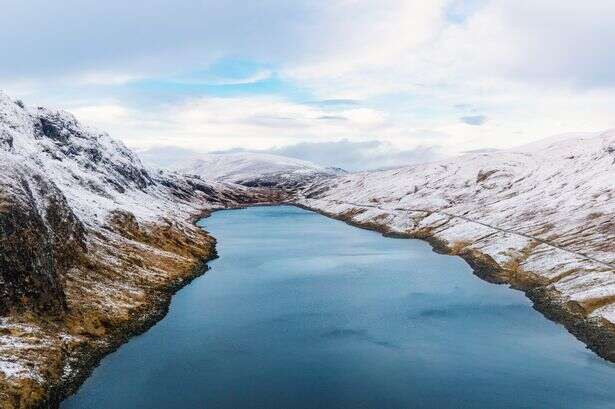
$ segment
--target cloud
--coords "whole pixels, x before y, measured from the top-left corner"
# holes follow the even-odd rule
[[[329,107],[293,102],[277,96],[214,97],[192,98],[166,104],[157,107],[129,106],[117,100],[104,101],[100,105],[76,102],[74,107],[66,107],[85,123],[106,131],[138,150],[172,146],[197,152],[220,151],[238,148],[254,151],[264,151],[301,158],[328,166],[340,166],[350,170],[394,166],[428,161],[474,149],[507,148],[526,143],[554,134],[567,132],[582,124],[585,130],[593,131],[615,126],[611,110],[615,100],[610,93],[592,93],[576,98],[574,109],[570,110],[569,103],[574,94],[535,96],[528,90],[527,104],[531,104],[532,112],[527,112],[524,106],[510,106],[506,101],[508,119],[496,112],[480,126],[469,126],[454,116],[459,108],[451,106],[451,111],[441,118],[424,118],[363,106]],[[554,112],[564,112],[564,115],[554,117]]]
[[[324,115],[317,118],[318,120],[335,121],[345,121],[348,119],[344,117],[343,116],[329,115]]]
[[[170,82],[174,82],[179,84],[200,85],[210,85],[214,86],[229,85],[239,85],[252,84],[266,80],[271,79],[274,73],[270,70],[259,70],[247,75],[238,77],[228,78],[223,76],[203,79],[188,76],[188,77],[171,78]]]
[[[160,146],[142,150],[137,152],[143,163],[147,166],[154,168],[174,168],[181,164],[185,164],[199,154],[199,153],[193,150],[174,146]]]
[[[296,1],[270,0],[260,2],[200,0],[142,0],[130,1],[110,0],[103,2],[92,0],[57,2],[53,4],[45,0],[31,0],[27,2],[9,2],[4,4],[0,16],[0,33],[11,40],[0,43],[0,54],[4,56],[0,75],[7,78],[74,76],[80,73],[99,71],[115,76],[146,76],[176,72],[179,67],[204,67],[221,58],[234,56],[277,64],[282,63],[294,71],[316,72],[326,67],[328,72],[352,68],[358,64],[375,62],[374,56],[390,56],[401,47],[422,41],[430,35],[439,12],[440,0],[429,2],[418,0],[387,0],[377,3],[366,0],[300,0]],[[414,24],[407,24],[407,17],[415,18]]]
[[[348,99],[326,99],[312,102],[312,104],[327,107],[344,107],[355,106],[360,105],[360,101],[356,100]]]
[[[308,161],[328,167],[338,167],[351,171],[404,166],[435,160],[443,156],[439,146],[418,146],[412,149],[400,149],[389,143],[377,140],[354,142],[347,140],[330,142],[306,142],[262,150],[252,151],[291,157]],[[232,152],[245,151],[241,149],[233,149]]]
[[[411,149],[401,149],[387,142],[375,140],[360,142],[354,142],[347,140],[313,143],[308,142],[277,148],[270,149],[266,152],[306,160],[326,166],[339,167],[351,171],[402,166],[435,160],[441,156],[438,146],[426,146],[420,145]]]
[[[76,82],[85,85],[121,85],[136,81],[140,79],[138,76],[118,73],[111,72],[97,71],[89,71],[81,74],[76,77]]]
[[[107,104],[95,105],[87,105],[78,107],[73,109],[72,113],[79,118],[87,118],[87,121],[91,123],[104,124],[106,123],[111,124],[129,120],[130,116],[130,111],[119,103],[108,103]]]
[[[584,88],[600,86],[615,86],[615,73],[608,68],[615,62],[615,53],[610,45],[615,41],[615,3],[608,0],[597,0],[589,2],[563,2],[555,0],[541,0],[529,2],[512,2],[504,0],[484,1],[463,19],[463,24],[448,25],[433,48],[442,58],[447,60],[450,71],[461,71],[463,76],[475,79],[487,77],[543,86],[574,86]]]
[[[275,96],[245,96],[241,97],[208,97],[187,99],[163,105],[154,109],[144,109],[140,107],[127,107],[116,101],[108,102],[98,105],[78,105],[70,109],[84,122],[108,131],[113,135],[120,137],[131,147],[141,149],[159,146],[174,146],[201,151],[217,150],[240,146],[249,149],[263,149],[300,142],[319,142],[342,138],[364,139],[378,134],[380,138],[386,140],[389,134],[392,138],[402,129],[397,129],[388,122],[385,114],[377,110],[363,107],[331,110],[308,104],[297,103]],[[413,138],[407,138],[411,145]]]
[[[464,116],[458,119],[462,122],[469,125],[478,126],[482,125],[486,122],[488,118],[486,116],[482,115],[476,115],[472,116]]]
[[[0,34],[12,40],[0,42],[0,54],[4,56],[0,71],[3,82],[38,79],[50,80],[83,78],[86,83],[116,85],[143,77],[174,76],[189,67],[199,71],[222,59],[236,56],[278,67],[281,76],[310,85],[323,100],[353,100],[352,95],[431,86],[455,81],[460,87],[467,78],[471,82],[495,76],[522,82],[572,84],[581,87],[615,86],[615,54],[610,46],[615,40],[615,3],[609,0],[594,0],[589,3],[551,0],[516,2],[504,0],[386,0],[379,2],[364,0],[269,0],[260,2],[197,0],[76,1],[51,2],[44,0],[30,0],[26,2],[5,2],[0,17]],[[268,71],[264,70],[242,80],[253,81],[267,77]]]
[[[60,1],[33,0],[5,2],[0,15],[0,34],[11,40],[0,42],[0,86],[30,103],[63,106],[78,113],[79,117],[140,149],[170,145],[200,151],[240,148],[261,150],[306,143],[381,142],[370,165],[397,161],[393,149],[408,153],[420,147],[437,147],[444,154],[484,148],[505,148],[562,132],[598,130],[615,127],[615,50],[615,2],[608,0],[581,2],[546,0],[518,2],[503,0],[315,0],[246,2],[237,0],[222,2],[212,0]],[[379,151],[388,149],[389,160]]]
[[[237,148],[209,151],[213,153],[230,153],[245,152],[264,153],[289,157],[305,160],[327,167],[338,167],[350,171],[388,168],[404,166],[436,160],[442,157],[442,150],[437,146],[421,146],[411,149],[399,149],[389,143],[376,140],[361,142],[353,142],[346,140],[331,142],[300,143],[266,149],[250,149]],[[145,164],[152,167],[181,167],[181,165],[205,152],[197,149],[182,148],[175,146],[160,146],[147,149],[139,150],[139,154]]]

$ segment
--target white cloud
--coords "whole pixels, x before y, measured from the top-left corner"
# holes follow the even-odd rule
[[[69,77],[64,79],[64,82],[76,81],[77,82],[86,85],[123,85],[140,79],[141,78],[135,75],[115,72],[93,71],[87,71],[73,78]]]
[[[199,85],[242,85],[255,83],[272,78],[273,74],[274,74],[272,70],[265,69],[263,70],[259,70],[254,73],[253,74],[238,78],[211,78],[207,79],[195,78],[190,76],[170,79],[169,82],[180,84]]]
[[[130,108],[114,103],[96,105],[74,106],[71,110],[81,120],[96,127],[109,130],[113,136],[120,137],[130,146],[141,149],[163,146],[170,146],[201,151],[221,150],[236,147],[251,149],[265,149],[303,142],[326,142],[331,140],[350,139],[357,141],[377,139],[390,142],[401,148],[411,148],[425,143],[420,131],[406,131],[403,126],[397,126],[388,120],[386,113],[373,109],[351,105],[340,108],[320,105],[295,103],[279,97],[263,96],[230,98],[197,98],[159,107],[155,111]]]
[[[345,139],[358,143],[375,139],[401,150],[439,144],[445,154],[488,147],[504,148],[561,132],[598,130],[615,127],[615,48],[615,1],[591,0],[586,2],[482,0],[386,0],[379,2],[365,0],[230,2],[179,0],[173,4],[162,0],[126,2],[85,0],[78,5],[34,0],[7,4],[0,16],[0,31],[16,39],[0,43],[0,54],[10,57],[0,67],[0,83],[34,103],[52,103],[76,110],[79,116],[140,148],[169,145],[202,150],[237,148],[266,149],[305,142],[323,143]],[[229,56],[254,61],[267,68],[237,79],[203,82],[218,85],[248,84],[279,76],[310,95],[304,103],[293,102],[283,94],[224,98],[180,96],[121,88],[135,79],[157,76],[169,82],[191,77],[186,67],[197,71],[218,59]],[[83,15],[98,15],[97,20],[84,20]],[[467,122],[483,123],[471,127]]]
[[[118,104],[111,104],[82,106],[76,107],[70,111],[85,123],[89,123],[96,124],[97,127],[104,128],[106,124],[108,126],[120,123],[124,121],[130,120],[130,111],[124,107]]]
[[[342,74],[347,68],[362,64],[372,64],[383,58],[390,58],[403,49],[426,40],[433,32],[433,25],[438,23],[442,0],[384,0],[377,2],[366,0],[300,0],[296,1],[270,0],[260,2],[200,0],[180,0],[169,2],[165,0],[131,1],[110,0],[103,2],[93,0],[56,2],[52,4],[45,0],[4,3],[0,17],[0,32],[12,40],[0,43],[0,55],[9,56],[0,67],[0,75],[16,78],[27,76],[54,77],[65,74],[76,75],[89,72],[141,76],[176,72],[188,66],[199,68],[221,57],[236,56],[284,65],[297,70],[324,70],[331,74]]]
[[[450,115],[430,118],[420,118],[354,105],[325,105],[310,103],[295,103],[280,97],[262,96],[227,98],[197,98],[147,109],[123,106],[117,101],[94,105],[73,106],[71,110],[83,121],[122,139],[131,147],[142,149],[171,146],[202,152],[235,148],[254,150],[281,149],[285,146],[309,143],[323,144],[334,141],[347,140],[358,143],[377,140],[385,145],[392,158],[394,149],[408,151],[423,147],[439,146],[438,155],[450,155],[468,150],[486,148],[506,148],[530,142],[550,135],[572,131],[594,131],[615,127],[615,118],[612,114],[615,98],[611,93],[594,91],[579,96],[575,94],[557,92],[545,94],[536,90],[526,89],[524,93],[526,101],[523,105],[515,105],[513,96],[506,94],[493,94],[493,104],[497,107],[480,126],[471,126],[459,119],[464,116],[477,118],[482,115],[464,115],[472,110],[471,105],[451,108]],[[442,102],[454,106],[451,100]]]

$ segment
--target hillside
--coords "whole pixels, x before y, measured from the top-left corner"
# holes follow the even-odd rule
[[[466,259],[480,276],[494,282],[506,283],[523,290],[534,300],[536,308],[552,318],[564,323],[568,329],[601,355],[611,360],[615,359],[615,222],[615,130],[596,135],[589,134],[569,135],[507,151],[464,155],[453,159],[392,170],[351,174],[331,180],[318,181],[299,192],[296,203],[355,224],[392,234],[429,240],[438,251],[459,255]]]
[[[202,272],[202,261],[215,255],[214,240],[192,223],[195,218],[209,210],[277,199],[270,191],[258,190],[167,172],[149,172],[134,153],[107,135],[84,127],[69,113],[41,108],[29,108],[0,92],[0,408],[28,408],[43,404],[52,406],[65,394],[77,386],[100,357],[117,346],[132,334],[143,331],[164,315],[172,292]]]
[[[210,154],[201,155],[179,169],[183,173],[199,175],[204,178],[240,184],[255,187],[273,187],[289,189],[294,189],[316,179],[336,176],[345,173],[338,169],[326,168],[307,161],[270,154],[243,152],[236,153]]]

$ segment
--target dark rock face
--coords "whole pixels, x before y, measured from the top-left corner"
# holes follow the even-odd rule
[[[77,263],[80,253],[85,250],[84,228],[70,209],[60,191],[50,182],[37,175],[31,178],[26,178],[14,171],[12,185],[0,184],[0,314],[5,314],[11,310],[22,310],[27,309],[51,315],[60,315],[67,309],[61,279],[62,274]],[[11,171],[3,167],[2,172]]]
[[[142,190],[154,183],[150,176],[134,153],[118,142],[111,139],[105,134],[97,134],[83,128],[72,115],[61,111],[53,111],[42,108],[38,108],[32,115],[34,130],[34,137],[41,142],[45,153],[54,160],[61,161],[70,160],[75,162],[81,167],[91,172],[107,175],[105,179],[113,189],[120,193],[124,192],[126,187],[135,187]]]
[[[83,129],[75,118],[71,115],[61,111],[53,111],[39,106],[33,113],[36,119],[34,126],[36,136],[40,138],[44,137],[52,139],[66,144],[71,138],[87,138],[86,134],[81,130]]]
[[[289,174],[285,172],[274,173],[258,175],[244,180],[238,180],[234,182],[247,187],[258,188],[282,189],[288,192],[293,192],[310,185],[316,181],[328,180],[334,177],[338,174],[342,174],[343,171],[335,169],[334,171],[328,172],[313,172],[304,174],[298,173],[293,173]]]
[[[11,135],[5,134],[0,131],[0,149],[5,149],[3,150],[9,151],[13,149],[13,138]]]
[[[63,129],[59,127],[57,123],[53,122],[46,118],[40,118],[40,131],[43,135],[47,137],[64,143],[68,142],[68,133],[63,131]]]

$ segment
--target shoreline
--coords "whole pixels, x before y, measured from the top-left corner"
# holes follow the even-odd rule
[[[469,264],[475,276],[490,283],[507,285],[512,289],[522,291],[527,298],[533,303],[532,307],[546,318],[561,325],[578,340],[585,344],[586,348],[608,362],[615,363],[615,325],[603,318],[587,316],[584,309],[578,302],[565,299],[559,292],[547,288],[544,281],[535,274],[527,272],[521,274],[506,270],[488,255],[475,250],[456,252],[447,242],[427,233],[400,233],[390,231],[387,226],[375,223],[358,222],[352,219],[352,215],[337,214],[298,203],[285,203],[337,220],[342,221],[354,227],[375,231],[386,237],[421,240],[430,244],[434,252],[441,254],[460,257]]]
[[[35,406],[34,409],[58,409],[62,401],[75,394],[104,358],[115,351],[135,337],[145,333],[167,316],[174,295],[210,270],[207,263],[218,258],[216,247],[217,243],[216,238],[197,224],[201,220],[208,217],[214,212],[226,210],[236,210],[249,207],[264,206],[276,206],[283,203],[268,202],[222,208],[206,209],[189,218],[188,222],[209,237],[212,241],[211,251],[198,261],[198,266],[193,268],[191,272],[179,281],[170,281],[167,287],[152,294],[152,303],[144,306],[142,311],[133,312],[131,319],[122,326],[115,328],[109,336],[81,346],[70,360],[72,370],[69,376],[61,378],[59,383],[51,386],[46,399]]]
[[[403,239],[415,239],[427,242],[435,253],[460,257],[470,265],[474,275],[483,280],[495,284],[505,284],[516,290],[523,291],[525,295],[533,304],[533,308],[548,319],[564,326],[566,330],[599,356],[607,361],[615,362],[615,325],[601,318],[586,317],[582,306],[573,301],[565,301],[557,291],[549,291],[534,274],[526,274],[522,277],[509,274],[489,256],[477,251],[455,252],[446,242],[428,234],[406,233],[391,232],[384,224],[356,222],[352,217],[333,213],[294,202],[271,202],[250,205],[208,210],[192,217],[190,221],[193,225],[217,211],[239,209],[256,206],[293,206],[314,212],[329,218],[342,221],[354,227],[378,232],[384,236]],[[71,364],[75,365],[70,376],[51,388],[47,399],[35,408],[40,409],[58,409],[61,402],[78,391],[81,386],[105,357],[118,349],[132,338],[148,331],[167,315],[174,295],[210,269],[207,263],[217,258],[216,239],[205,230],[197,226],[213,239],[213,251],[200,261],[200,265],[184,279],[170,283],[167,288],[155,295],[153,303],[148,305],[141,314],[137,313],[133,314],[133,319],[124,326],[116,329],[104,343],[86,345],[78,352],[79,358],[71,358]]]
[[[206,235],[211,240],[211,247],[205,255],[197,261],[197,265],[189,269],[187,274],[182,274],[179,280],[169,275],[169,282],[162,288],[154,290],[150,295],[150,301],[138,310],[131,313],[130,319],[118,327],[113,329],[110,334],[99,339],[93,339],[79,346],[65,362],[71,367],[70,373],[61,377],[58,382],[49,387],[45,399],[31,406],[36,409],[58,409],[63,401],[77,392],[105,357],[116,351],[134,337],[144,334],[164,318],[168,314],[174,295],[210,270],[208,263],[217,258],[216,239],[203,229],[196,225],[198,221],[211,215],[212,211],[232,209],[233,208],[223,208],[221,209],[207,209],[191,217],[188,221]]]
[[[174,295],[197,279],[204,275],[211,268],[206,264],[218,257],[214,246],[214,251],[203,260],[200,266],[184,279],[170,283],[166,289],[157,294],[154,302],[144,309],[142,314],[137,313],[133,314],[134,320],[127,322],[125,326],[115,329],[108,339],[104,341],[104,345],[84,345],[77,354],[81,356],[72,358],[73,372],[68,378],[64,379],[58,384],[51,387],[48,399],[35,408],[40,409],[58,409],[62,401],[75,394],[104,358],[115,351],[135,337],[145,333],[167,316]]]

